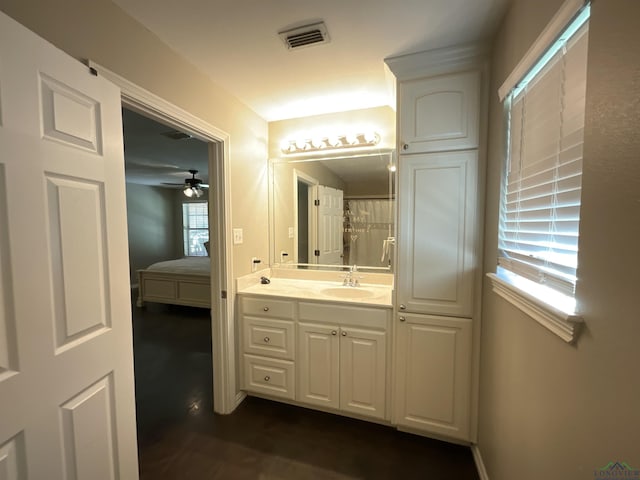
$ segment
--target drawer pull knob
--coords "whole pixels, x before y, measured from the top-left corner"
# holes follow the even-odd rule
[[[270,338],[268,337],[264,337],[264,341],[265,343],[269,343],[270,342]]]
[[[405,322],[406,320],[407,319],[403,316],[400,316],[399,318],[400,322]]]
[[[400,304],[399,309],[402,310],[406,310],[406,305],[402,304]]]
[[[266,306],[262,309],[266,312],[269,311],[269,307]]]
[[[264,381],[269,382],[270,380],[270,376],[265,376],[264,379]]]
[[[341,334],[343,336],[347,336],[347,332],[346,331],[342,331]]]
[[[336,334],[337,336],[337,332],[336,330],[332,330],[331,333],[331,334],[335,336]]]

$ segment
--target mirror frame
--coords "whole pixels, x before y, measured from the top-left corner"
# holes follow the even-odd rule
[[[325,270],[335,269],[339,271],[350,268],[352,265],[320,265],[316,263],[302,263],[294,262],[282,264],[275,246],[276,233],[275,210],[275,167],[280,164],[334,160],[363,157],[389,155],[389,159],[394,162],[397,168],[397,157],[394,149],[386,148],[373,151],[356,151],[347,156],[342,152],[333,155],[327,154],[321,156],[295,155],[288,157],[268,158],[268,211],[269,217],[268,221],[269,233],[269,267],[281,266]],[[357,265],[358,269],[393,273],[392,267]],[[397,237],[397,202],[393,209],[394,216],[393,235]],[[393,189],[397,189],[397,170],[393,180]],[[297,218],[297,202],[294,207],[294,218]],[[297,242],[294,242],[294,256],[298,249]],[[297,228],[297,219],[295,225]]]

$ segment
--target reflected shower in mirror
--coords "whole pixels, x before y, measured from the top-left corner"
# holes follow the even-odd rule
[[[387,151],[371,154],[362,154],[357,156],[304,159],[276,159],[271,162],[272,182],[271,235],[272,264],[329,265],[356,265],[360,268],[372,267],[389,269],[392,260],[395,230],[395,160],[393,151]]]

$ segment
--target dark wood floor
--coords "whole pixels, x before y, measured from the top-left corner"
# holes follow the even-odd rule
[[[142,480],[182,479],[186,480],[225,479],[295,480],[314,479],[383,479],[478,480],[471,453],[467,448],[399,432],[392,428],[250,397],[231,415],[222,416],[213,413],[212,384],[211,331],[207,310],[149,304],[143,309],[133,308],[137,415],[140,469]]]

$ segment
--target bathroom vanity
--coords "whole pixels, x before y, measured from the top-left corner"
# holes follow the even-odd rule
[[[394,131],[396,148],[338,158],[284,155],[272,160],[272,196],[270,208],[271,264],[308,264],[270,272],[271,285],[238,283],[238,324],[241,334],[242,390],[251,394],[392,425],[399,429],[459,443],[476,442],[482,275],[483,186],[485,173],[487,81],[486,51],[482,45],[468,45],[386,59],[386,64],[397,78],[397,107]],[[322,263],[326,243],[337,247],[336,263],[359,263],[351,260],[366,252],[375,252],[369,265],[378,269],[389,260],[392,272],[378,277],[370,273],[359,287],[342,286],[339,265],[332,271],[318,271],[313,264]],[[325,203],[314,188],[325,185],[345,194],[333,203],[343,206],[329,218],[323,217],[320,207]]]
[[[259,272],[269,277],[270,283],[262,284],[256,274],[240,280],[238,287],[238,300],[241,340],[242,388],[251,394],[348,415],[387,422],[391,420],[390,398],[391,318],[393,279],[392,274],[365,274],[359,287],[344,286],[338,272],[299,271],[285,268]]]

